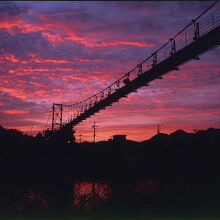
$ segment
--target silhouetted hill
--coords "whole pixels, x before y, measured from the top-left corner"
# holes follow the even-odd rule
[[[168,137],[169,135],[162,133],[158,133],[160,134],[157,134],[148,140],[142,141],[142,143],[150,143],[161,142],[169,140],[168,139]]]
[[[214,136],[218,136],[220,132],[220,129],[210,128],[206,129],[208,130],[199,130],[194,134],[197,136],[209,136],[210,135]]]

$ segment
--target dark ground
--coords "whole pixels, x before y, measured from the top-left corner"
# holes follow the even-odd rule
[[[0,169],[1,173],[0,190],[0,219],[123,219],[220,219],[220,178],[219,174],[220,160],[220,129],[209,129],[205,131],[198,131],[192,134],[179,130],[169,135],[159,134],[146,141],[139,143],[130,141],[116,142],[84,143],[80,144],[67,142],[70,137],[70,132],[65,136],[54,135],[45,137],[39,134],[35,137],[24,135],[20,132],[12,129],[8,130],[0,127]],[[106,202],[98,204],[92,200],[92,210],[86,211],[81,203],[80,209],[70,208],[70,204],[73,199],[73,183],[81,181],[99,182],[107,184],[111,187],[113,196]],[[46,197],[49,205],[46,210],[39,201],[29,202],[24,198],[30,188]],[[141,193],[136,190],[136,182],[153,181],[158,185],[155,191],[149,190],[145,193]],[[18,206],[23,207],[18,210]]]

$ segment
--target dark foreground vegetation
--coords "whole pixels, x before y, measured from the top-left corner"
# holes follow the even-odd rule
[[[117,142],[112,141],[108,142],[90,143],[85,142],[80,144],[67,142],[65,138],[55,136],[47,140],[40,132],[36,137],[24,135],[17,130],[0,128],[0,213],[8,218],[19,215],[22,220],[27,215],[27,219],[31,219],[29,214],[33,212],[35,216],[44,215],[48,217],[56,214],[60,216],[77,215],[85,218],[85,212],[91,214],[90,219],[109,219],[103,216],[113,217],[124,218],[128,219],[128,215],[133,219],[138,218],[159,219],[170,218],[172,212],[173,219],[193,219],[196,212],[203,219],[218,219],[220,207],[220,177],[219,173],[220,163],[220,129],[211,129],[189,133],[179,130],[169,135],[160,133],[148,140],[141,143],[131,141]],[[76,192],[76,184],[82,182],[93,183],[91,193]],[[97,191],[95,183],[102,187],[107,186],[101,195]],[[181,213],[178,218],[175,218],[176,213]],[[163,213],[163,218],[159,213]],[[63,217],[56,218],[61,220]]]

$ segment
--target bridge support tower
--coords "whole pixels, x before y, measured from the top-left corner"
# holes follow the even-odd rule
[[[63,106],[64,105],[60,104],[53,103],[52,112],[52,131],[56,130],[61,128],[62,124],[62,118]]]

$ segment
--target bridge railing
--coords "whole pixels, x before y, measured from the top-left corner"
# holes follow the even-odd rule
[[[111,85],[92,96],[80,102],[76,103],[72,105],[64,105],[64,107],[67,107],[71,113],[71,117],[65,122],[67,123],[72,120],[76,118],[90,108],[96,105],[97,103],[106,98],[119,89],[127,85],[131,81],[135,79],[145,72],[149,70],[158,64],[171,56],[177,52],[198,39],[213,29],[220,25],[220,7],[211,13],[207,15],[206,11],[199,16],[190,23],[178,33],[152,54],[147,58],[119,79],[111,84]]]

